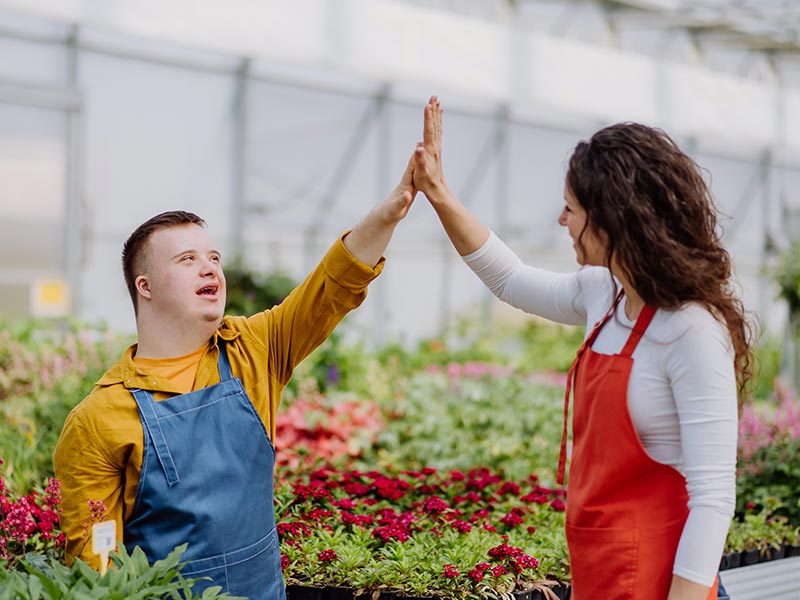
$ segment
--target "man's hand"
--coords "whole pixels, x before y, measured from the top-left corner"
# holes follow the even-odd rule
[[[366,216],[344,239],[344,244],[354,257],[373,268],[379,262],[390,240],[396,224],[406,216],[416,196],[417,190],[413,182],[413,176],[415,165],[415,159],[413,154],[397,187],[379,204],[369,212]]]
[[[413,176],[415,165],[415,159],[413,155],[410,160],[400,182],[397,186],[387,197],[379,207],[381,209],[382,217],[387,224],[396,224],[406,216],[417,194],[417,190],[413,182]]]

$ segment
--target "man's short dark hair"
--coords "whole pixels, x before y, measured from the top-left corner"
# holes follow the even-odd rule
[[[134,312],[138,315],[138,304],[135,280],[145,267],[145,248],[150,237],[156,230],[187,224],[195,224],[205,228],[206,224],[203,219],[192,213],[184,211],[169,211],[154,216],[139,226],[130,236],[123,246],[122,255],[122,264],[124,277],[134,308]]]

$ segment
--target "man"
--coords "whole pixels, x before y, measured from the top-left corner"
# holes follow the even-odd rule
[[[383,253],[398,222],[406,215],[416,193],[412,182],[413,162],[409,162],[400,184],[353,229],[336,241],[317,268],[279,306],[249,317],[223,317],[227,290],[220,255],[199,216],[180,211],[163,213],[142,224],[130,237],[123,248],[123,270],[136,315],[137,341],[97,383],[92,392],[69,414],[54,454],[55,471],[62,484],[61,525],[66,534],[68,559],[80,558],[98,568],[99,560],[92,552],[90,523],[97,518],[97,501],[103,503],[129,551],[140,545],[151,561],[162,558],[180,544],[189,543],[182,558],[189,561],[182,573],[188,577],[211,577],[195,589],[219,584],[232,595],[269,600],[285,598],[273,505],[274,439],[278,404],[294,367],[327,337],[342,318],[365,299],[367,286],[383,269]]]

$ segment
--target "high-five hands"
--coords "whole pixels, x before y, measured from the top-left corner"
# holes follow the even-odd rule
[[[416,188],[426,194],[429,200],[435,202],[435,191],[445,186],[445,180],[443,172],[441,157],[442,123],[442,116],[443,112],[439,103],[437,96],[432,96],[424,109],[423,141],[418,143],[414,153],[413,183]]]

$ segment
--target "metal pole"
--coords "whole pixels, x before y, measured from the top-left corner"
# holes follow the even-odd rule
[[[389,101],[390,89],[387,85],[379,100],[382,104],[378,115],[379,123],[377,146],[377,169],[378,173],[376,198],[380,199],[385,196],[391,185],[390,163],[391,159],[392,124],[391,113],[384,108]],[[386,286],[388,282],[383,282],[383,284],[377,285],[371,293],[375,295],[375,310],[372,329],[370,333],[370,342],[373,347],[378,347],[386,340],[387,322],[389,317],[388,302],[388,296]]]
[[[341,157],[332,174],[311,221],[304,234],[304,250],[306,266],[306,270],[313,268],[317,260],[317,242],[320,231],[325,220],[335,206],[340,192],[348,178],[352,174],[358,153],[364,146],[370,129],[379,118],[385,106],[389,91],[388,84],[383,86],[381,90],[367,108],[354,129],[352,135],[342,151]]]
[[[251,62],[249,58],[244,58],[237,72],[233,119],[234,130],[232,154],[232,195],[231,234],[232,253],[235,258],[244,260],[244,235],[246,204],[247,136],[248,120],[248,82]]]
[[[81,269],[84,259],[83,244],[86,233],[84,219],[83,173],[84,159],[83,115],[81,106],[67,109],[65,138],[66,154],[66,174],[65,211],[62,266],[69,286],[70,302],[70,313],[76,315],[81,304]],[[80,50],[78,44],[79,29],[76,25],[71,31],[67,44],[67,84],[70,89],[77,90],[78,84]]]

